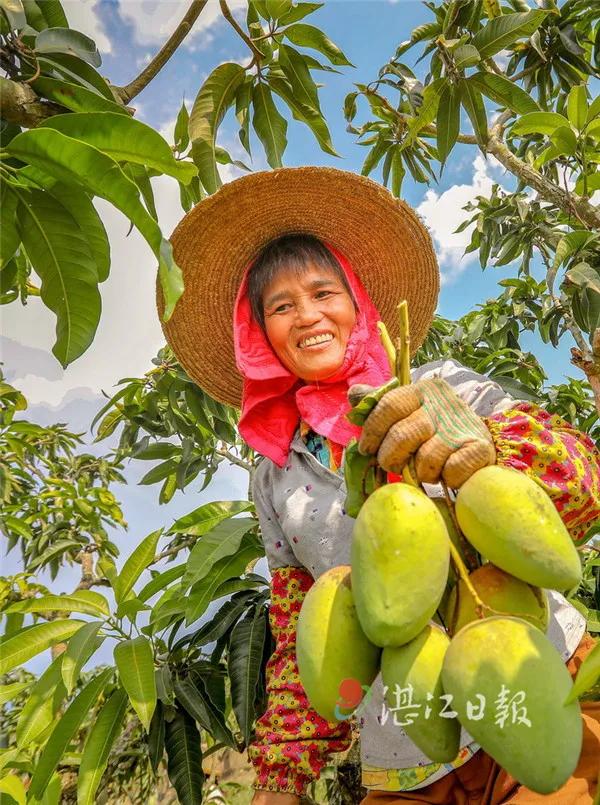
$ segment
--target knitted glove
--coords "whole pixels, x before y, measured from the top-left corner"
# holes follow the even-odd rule
[[[478,469],[496,462],[496,452],[490,433],[482,421],[442,378],[432,378],[386,392],[366,419],[358,446],[359,452],[365,455],[376,454],[379,465],[388,472],[400,473],[412,454],[416,454],[415,468],[419,481],[427,483],[438,483],[441,477],[452,488],[458,488]],[[347,396],[353,395],[351,386]]]

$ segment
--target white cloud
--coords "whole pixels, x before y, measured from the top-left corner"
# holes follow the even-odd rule
[[[452,281],[467,268],[468,264],[476,259],[476,252],[463,256],[463,251],[471,240],[472,226],[460,233],[453,232],[469,214],[462,208],[470,201],[474,201],[477,195],[488,195],[496,178],[491,175],[491,171],[495,168],[505,169],[492,156],[486,161],[480,153],[476,155],[473,165],[473,177],[470,184],[456,184],[439,194],[434,189],[428,189],[423,200],[416,210],[427,226],[433,239],[440,265],[442,285]]]
[[[96,0],[63,0],[63,6],[70,26],[92,38],[95,41],[98,48],[101,53],[111,53],[112,49],[110,40],[104,30],[101,19],[97,13],[100,3]]]
[[[122,0],[119,4],[119,13],[124,20],[132,25],[136,42],[143,45],[163,43],[174,31],[189,7],[189,0]],[[196,49],[206,47],[214,37],[207,31],[223,19],[218,0],[209,0],[196,21],[191,32],[185,39],[184,46]],[[231,0],[229,6],[233,13],[247,6],[245,0]]]

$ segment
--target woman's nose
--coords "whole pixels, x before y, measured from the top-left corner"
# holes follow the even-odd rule
[[[297,304],[296,311],[296,318],[298,323],[304,326],[318,321],[322,316],[320,307],[317,301],[307,300],[303,300]]]

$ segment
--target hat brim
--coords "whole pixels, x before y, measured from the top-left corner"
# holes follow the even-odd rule
[[[182,270],[185,288],[168,323],[163,321],[164,297],[157,279],[157,307],[165,337],[185,371],[200,387],[217,400],[240,408],[242,395],[242,378],[235,364],[233,336],[233,316],[234,302],[246,267],[269,241],[288,233],[308,233],[328,242],[343,253],[364,285],[393,338],[399,334],[397,304],[405,298],[408,303],[412,354],[420,346],[431,324],[439,293],[439,268],[428,231],[410,206],[392,196],[383,186],[363,176],[333,168],[311,166],[254,172],[227,184],[216,193],[201,201],[182,219],[171,236],[175,260]]]

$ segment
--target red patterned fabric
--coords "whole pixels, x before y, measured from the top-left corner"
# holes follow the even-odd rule
[[[497,452],[497,464],[512,467],[523,471],[541,485],[553,501],[564,523],[574,540],[579,540],[600,517],[600,454],[591,438],[577,430],[562,418],[530,403],[521,403],[512,408],[484,419],[493,437]]]
[[[267,689],[269,700],[268,709],[257,722],[255,739],[248,749],[249,757],[256,771],[255,788],[302,794],[309,783],[318,778],[330,754],[347,750],[351,740],[351,729],[348,722],[332,723],[322,718],[311,708],[299,678],[296,657],[296,626],[302,601],[315,580],[305,569],[296,567],[283,567],[272,571],[271,591],[270,626],[277,646],[267,665]]]

